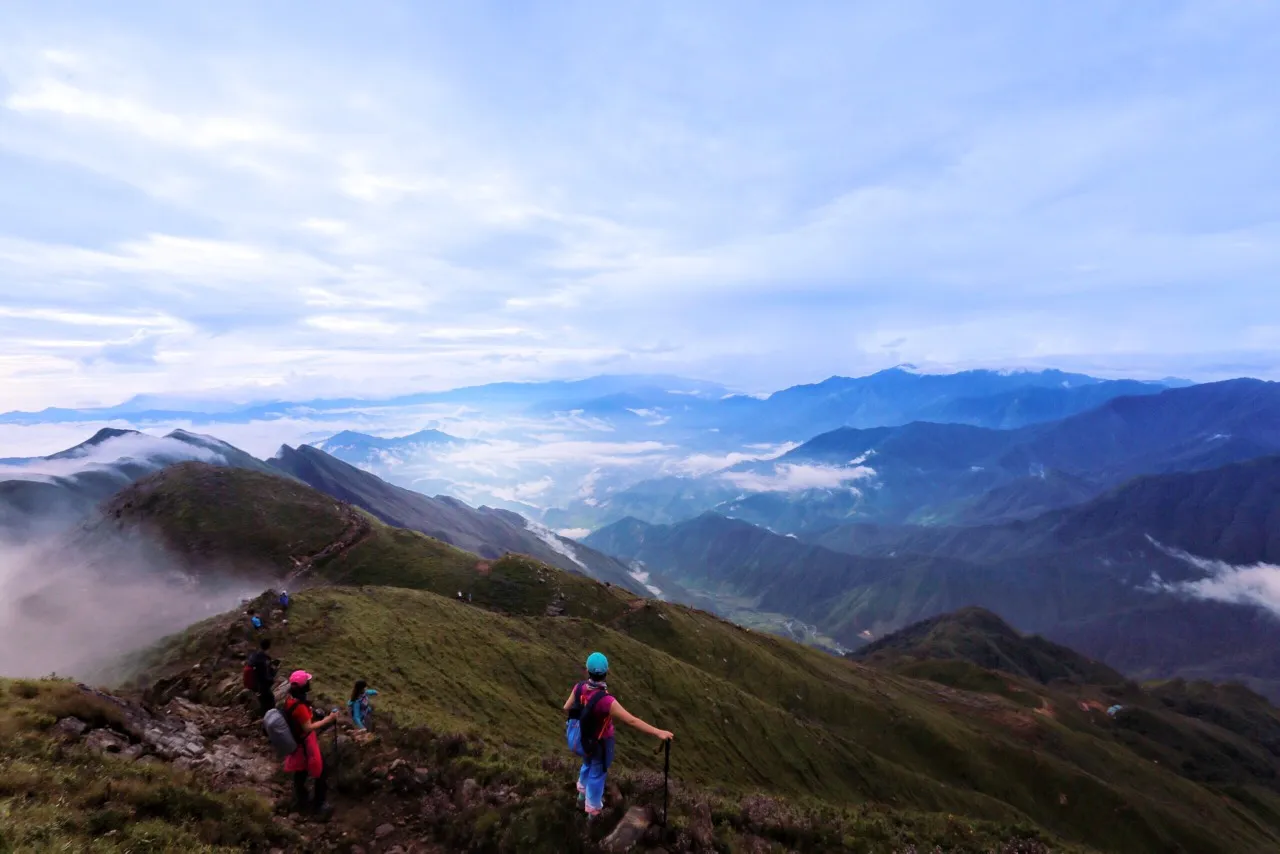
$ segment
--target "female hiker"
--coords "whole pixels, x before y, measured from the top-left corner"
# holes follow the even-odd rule
[[[284,760],[284,771],[293,775],[295,806],[300,812],[310,812],[326,817],[333,811],[327,800],[327,773],[316,732],[336,722],[338,710],[316,721],[314,709],[308,700],[312,677],[309,673],[299,670],[292,673],[289,679],[289,689],[283,711],[299,748]],[[309,801],[307,795],[307,777],[313,779],[314,793]]]
[[[603,653],[593,652],[586,661],[587,681],[576,684],[563,707],[568,717],[566,733],[570,746],[584,758],[577,785],[579,799],[589,817],[599,816],[603,808],[603,798],[608,771],[613,759],[615,734],[614,719],[665,742],[674,738],[673,732],[658,729],[631,714],[608,693],[606,681],[609,664]]]
[[[371,716],[373,711],[370,699],[378,694],[376,690],[368,688],[366,680],[358,680],[355,684],[348,706],[352,719],[356,727],[361,730],[367,730],[371,728]]]

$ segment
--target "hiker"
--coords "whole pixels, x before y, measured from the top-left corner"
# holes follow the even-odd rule
[[[284,617],[287,617],[289,607],[291,601],[287,590],[282,590],[278,599],[278,603]]]
[[[257,614],[255,609],[249,609],[247,614],[251,627],[255,632],[260,631],[263,627],[263,623],[261,619]]]
[[[284,771],[293,775],[295,806],[300,812],[310,812],[326,817],[333,811],[327,800],[327,774],[317,734],[319,730],[334,724],[338,714],[336,710],[324,718],[315,720],[315,710],[308,700],[312,677],[309,673],[298,669],[289,676],[289,692],[282,710],[298,745],[298,749],[284,760]],[[309,801],[307,795],[307,778],[313,779],[314,793]]]
[[[377,690],[368,688],[366,680],[358,680],[354,685],[352,694],[348,705],[352,719],[356,727],[361,730],[369,730],[371,726],[372,707],[370,699],[378,694]]]
[[[246,686],[257,692],[260,708],[258,716],[263,716],[276,705],[273,688],[279,662],[270,658],[269,653],[271,646],[271,638],[264,638],[260,641],[259,649],[250,655],[246,662]],[[253,685],[248,684],[251,678]]]
[[[673,733],[656,728],[626,711],[608,691],[606,681],[609,665],[606,656],[599,652],[593,652],[586,661],[587,681],[577,683],[563,706],[567,716],[566,733],[570,746],[584,758],[577,785],[579,803],[583,804],[589,819],[602,813],[607,774],[613,759],[615,737],[614,718],[663,742],[674,738]]]

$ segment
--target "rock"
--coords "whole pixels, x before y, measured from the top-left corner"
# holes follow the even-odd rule
[[[382,839],[392,834],[396,831],[396,827],[393,824],[387,823],[377,827],[374,834],[376,839]]]
[[[368,854],[365,848],[357,844],[353,844],[349,850],[349,854]]]
[[[466,808],[471,806],[478,802],[482,794],[481,788],[475,779],[468,778],[463,783],[458,792],[458,805],[462,808]]]
[[[88,724],[81,720],[75,717],[67,717],[61,719],[56,722],[52,729],[54,733],[65,738],[72,740],[80,738],[88,729]]]
[[[695,805],[692,820],[689,827],[689,832],[694,842],[701,848],[710,849],[714,847],[714,830],[709,803],[703,801]]]
[[[99,729],[93,731],[84,739],[84,743],[89,750],[98,753],[109,753],[118,754],[131,745],[127,739],[107,729]]]
[[[653,822],[653,817],[651,809],[647,807],[637,806],[630,809],[615,828],[604,840],[602,844],[603,850],[617,854],[631,850],[643,837]]]

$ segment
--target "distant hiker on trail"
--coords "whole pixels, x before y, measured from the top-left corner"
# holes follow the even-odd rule
[[[314,708],[307,700],[313,676],[299,669],[291,674],[289,693],[282,710],[298,745],[298,749],[284,760],[284,771],[293,775],[295,805],[298,810],[327,817],[333,811],[327,800],[327,774],[317,735],[317,731],[336,723],[337,711],[316,721]],[[306,780],[313,779],[314,793],[308,801]]]
[[[644,733],[665,741],[674,739],[673,733],[658,729],[629,713],[608,692],[606,681],[609,666],[607,658],[599,652],[593,652],[586,661],[587,681],[576,684],[564,706],[567,717],[566,736],[570,749],[584,758],[577,785],[579,802],[583,803],[588,816],[592,818],[602,813],[607,774],[614,755],[615,730],[614,718]]]
[[[268,637],[260,641],[259,648],[246,659],[245,687],[257,693],[260,708],[258,714],[260,718],[276,705],[273,688],[279,662],[270,658],[269,653],[271,641]]]
[[[282,590],[278,599],[278,603],[283,615],[287,618],[288,611],[291,601],[287,590]]]
[[[255,632],[260,631],[263,627],[263,622],[254,609],[249,609],[247,615],[250,625]]]
[[[355,683],[348,706],[353,721],[356,727],[361,730],[370,730],[372,722],[371,718],[373,710],[370,699],[378,694],[376,690],[368,688],[366,680],[359,680]]]

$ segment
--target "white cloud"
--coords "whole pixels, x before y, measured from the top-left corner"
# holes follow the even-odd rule
[[[720,471],[745,462],[761,461],[774,459],[800,446],[795,442],[788,442],[777,445],[752,445],[748,450],[731,452],[720,454],[695,454],[675,462],[670,466],[674,472],[685,475],[698,476]]]
[[[1058,363],[1114,373],[1280,376],[1274,325],[1256,319],[1280,315],[1280,233],[1264,192],[1280,171],[1265,142],[1280,132],[1280,111],[1265,84],[1280,68],[1265,38],[1280,22],[1271,5],[1191,2],[1174,9],[1060,17],[1047,9],[975,18],[949,6],[743,9],[712,2],[678,22],[652,6],[566,15],[549,7],[517,21],[477,5],[442,18],[418,9],[360,19],[368,42],[351,41],[348,27],[304,28],[269,4],[242,11],[243,23],[209,39],[203,15],[184,9],[161,21],[108,6],[69,18],[35,3],[7,11],[0,48],[0,303],[22,314],[0,315],[0,377],[8,407],[37,408],[236,383],[290,394],[400,392],[497,380],[566,377],[621,370],[700,375],[758,389],[910,361],[925,367]],[[146,358],[84,359],[71,316],[119,318],[124,340],[149,319],[175,331],[146,344]],[[1149,74],[1117,78],[1113,71],[1135,55],[1163,57]]]
[[[531,520],[526,520],[526,527],[554,551],[568,558],[575,564],[587,572],[587,566],[578,556],[573,546],[556,535],[553,531],[538,523]]]
[[[783,463],[778,463],[770,474],[756,471],[738,472],[721,472],[720,478],[740,488],[754,492],[798,492],[813,489],[830,489],[847,488],[848,484],[874,477],[876,473],[871,467],[861,466],[849,468]]]
[[[555,484],[553,478],[547,476],[534,481],[518,483],[510,487],[491,487],[489,491],[494,495],[506,501],[532,504],[547,493]]]
[[[1262,563],[1247,565],[1235,565],[1220,561],[1202,558],[1155,543],[1162,550],[1206,574],[1204,578],[1195,581],[1165,582],[1156,577],[1152,581],[1151,588],[1202,599],[1261,607],[1280,617],[1280,566]]]
[[[71,456],[52,460],[39,460],[13,465],[0,464],[0,480],[46,480],[57,477],[67,477],[90,471],[101,470],[130,460],[155,463],[162,461],[198,460],[206,462],[225,463],[225,458],[214,450],[174,439],[143,434],[129,434],[111,438],[90,447],[81,449]]]

